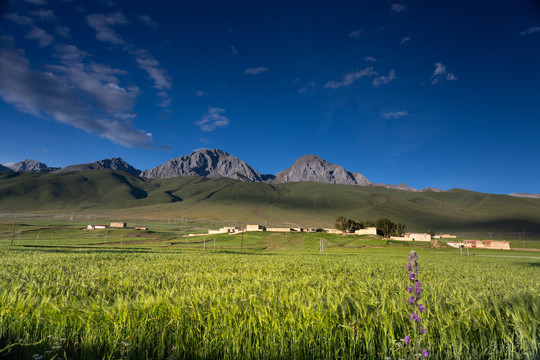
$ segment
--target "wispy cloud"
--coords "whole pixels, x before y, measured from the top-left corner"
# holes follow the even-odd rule
[[[225,113],[225,109],[221,108],[208,107],[208,111],[203,115],[201,119],[194,123],[199,126],[203,132],[209,132],[214,131],[218,127],[224,127],[228,125],[230,120],[226,117],[221,114]]]
[[[120,45],[123,51],[127,52],[134,58],[140,69],[146,72],[153,83],[153,88],[161,91],[157,95],[162,99],[158,105],[160,107],[170,107],[171,101],[168,95],[164,90],[169,90],[172,86],[172,81],[166,70],[162,68],[158,60],[150,53],[146,50],[128,43],[117,34],[112,27],[115,25],[124,25],[129,23],[124,14],[120,12],[108,15],[98,14],[92,14],[87,16],[88,25],[96,31],[96,38],[101,41],[114,45]],[[147,22],[147,24],[151,23],[151,18],[142,14],[140,19]]]
[[[70,45],[56,46],[56,55],[61,63],[47,66],[47,71],[39,71],[31,69],[29,61],[25,56],[23,50],[15,48],[9,44],[1,43],[2,57],[0,57],[0,95],[4,101],[13,104],[20,110],[39,117],[49,116],[61,123],[98,135],[115,143],[129,147],[154,147],[155,140],[145,131],[134,128],[132,121],[136,116],[133,110],[138,88],[134,87],[126,88],[121,86],[117,76],[126,72],[103,64],[90,64],[83,61],[87,55],[74,46]]]
[[[269,70],[268,68],[264,67],[257,67],[253,68],[248,68],[245,70],[245,74],[252,75],[256,75],[260,74]]]
[[[51,9],[38,9],[40,10],[31,11],[30,14],[33,17],[43,21],[52,21],[57,19],[57,17]]]
[[[390,7],[392,11],[396,12],[397,13],[404,11],[407,9],[405,5],[400,4],[396,3],[392,3]]]
[[[230,50],[232,55],[234,56],[238,55],[238,51],[236,47],[234,46],[230,46]]]
[[[144,14],[138,16],[139,21],[144,25],[149,27],[152,28],[158,28],[158,24],[148,15]]]
[[[7,13],[9,14],[4,14],[2,17],[17,24],[22,25],[29,25],[33,24],[34,20],[30,17],[16,14],[17,13]]]
[[[375,57],[367,56],[365,58],[364,56],[364,61],[367,62],[377,62],[377,59]]]
[[[314,88],[316,84],[313,82],[308,82],[305,86],[299,89],[298,90],[298,94],[306,94],[310,89]]]
[[[404,117],[408,115],[408,112],[406,111],[398,111],[394,112],[387,112],[383,114],[383,117],[386,119],[396,119]]]
[[[453,73],[449,73],[446,68],[447,67],[440,62],[435,63],[435,69],[430,79],[431,80],[431,84],[434,85],[443,81],[443,80],[454,81],[458,79]]]
[[[387,76],[383,76],[377,77],[373,80],[373,86],[378,87],[381,85],[387,84],[391,81],[396,79],[397,77],[394,70],[391,70]]]
[[[356,38],[357,38],[361,37],[363,33],[362,30],[358,30],[354,31],[350,33],[349,32],[349,37]]]
[[[410,40],[412,39],[409,37],[403,37],[400,42],[400,45],[403,45]]]
[[[27,35],[27,38],[32,39],[34,39],[38,41],[40,47],[44,47],[47,46],[53,42],[54,38],[48,33],[44,30],[34,25]]]
[[[520,31],[520,35],[529,35],[538,32],[540,32],[540,26],[532,26],[528,28],[528,29],[521,32]]]
[[[369,77],[378,75],[378,73],[372,69],[374,67],[368,67],[359,71],[347,73],[343,75],[342,81],[331,81],[327,82],[324,86],[326,88],[336,89],[342,87],[348,86],[352,84],[357,80],[364,77]]]
[[[206,92],[202,91],[196,91],[196,96],[201,97],[208,96],[210,95]]]
[[[96,31],[96,38],[101,41],[115,45],[121,45],[125,43],[123,39],[112,29],[112,26],[117,25],[124,25],[128,23],[128,21],[124,14],[120,12],[115,12],[117,13],[107,15],[99,14],[91,14],[87,16],[87,21],[90,27]]]
[[[154,82],[153,87],[159,90],[170,89],[172,86],[172,82],[166,71],[160,67],[160,63],[147,51],[143,49],[138,49],[131,52],[134,56],[137,63],[142,70],[146,71],[149,76]]]
[[[56,34],[62,37],[67,38],[70,36],[70,31],[69,27],[63,26],[56,26],[55,29]]]

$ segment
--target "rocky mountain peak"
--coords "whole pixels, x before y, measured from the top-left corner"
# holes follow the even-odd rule
[[[149,178],[167,178],[179,176],[201,176],[211,178],[226,177],[248,182],[262,181],[261,175],[245,162],[219,149],[200,149],[186,156],[182,156],[172,159],[167,162],[152,169],[146,170],[141,173],[141,176]]]
[[[339,184],[352,185],[368,185],[371,183],[361,174],[357,173],[353,173],[338,165],[332,164],[316,155],[308,154],[297,159],[293,165],[287,169],[280,172],[276,175],[274,182],[278,183],[291,182],[308,181]]]
[[[17,172],[36,172],[47,173],[61,169],[56,167],[50,167],[43,163],[30,159],[26,159],[13,165],[8,167]]]

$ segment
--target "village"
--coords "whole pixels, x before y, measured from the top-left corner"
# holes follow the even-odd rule
[[[216,230],[209,229],[207,233],[199,233],[184,235],[188,237],[218,234],[227,234],[231,235],[252,232],[275,232],[279,233],[300,232],[304,232],[311,233],[316,232],[336,234],[340,234],[345,236],[352,235],[373,235],[377,236],[377,227],[370,227],[363,229],[356,230],[353,232],[346,232],[333,228],[314,228],[292,227],[266,227],[256,224],[249,224],[245,228],[239,227],[222,227]],[[464,240],[460,242],[455,241],[447,242],[447,245],[456,248],[479,248],[503,250],[510,250],[510,245],[509,241],[496,240]],[[428,233],[405,233],[404,236],[391,236],[390,239],[400,241],[411,241],[430,242],[434,239],[457,239],[457,235],[445,234],[432,235]]]

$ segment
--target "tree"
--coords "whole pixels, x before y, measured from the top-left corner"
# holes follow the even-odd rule
[[[382,234],[383,237],[390,237],[391,235],[392,234],[396,232],[396,224],[393,223],[390,219],[386,218],[381,218],[376,221],[376,225],[377,231],[378,233]]]
[[[400,237],[404,235],[406,231],[407,227],[407,225],[406,224],[398,223],[397,224],[396,228],[397,236],[401,236]]]
[[[343,216],[338,216],[336,219],[335,228],[345,233],[351,233],[355,231],[356,230],[361,228],[361,224],[358,223],[353,220],[346,218]]]

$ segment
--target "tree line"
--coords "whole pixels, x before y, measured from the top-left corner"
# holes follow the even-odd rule
[[[380,218],[376,220],[360,220],[356,221],[339,215],[336,219],[335,228],[345,233],[352,233],[356,230],[364,229],[370,227],[375,227],[377,230],[377,234],[384,237],[397,236],[402,236],[406,233],[407,225],[402,223],[395,223],[387,218]]]

